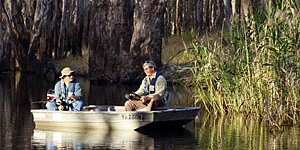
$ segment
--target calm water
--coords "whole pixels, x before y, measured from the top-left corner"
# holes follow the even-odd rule
[[[165,149],[169,150],[178,149],[194,150],[203,149],[255,149],[300,149],[300,127],[284,127],[282,131],[271,134],[266,126],[257,120],[238,116],[232,117],[215,117],[207,115],[199,115],[195,121],[187,125],[185,129],[168,131],[150,131],[141,133],[133,131],[114,131],[114,132],[99,130],[101,131],[93,130],[77,131],[73,129],[56,129],[52,131],[45,131],[34,129],[34,125],[32,115],[30,112],[31,106],[31,101],[38,101],[45,98],[45,94],[48,88],[52,87],[54,83],[48,82],[40,77],[32,76],[22,77],[17,74],[16,78],[3,75],[0,78],[0,149],[10,150],[21,149],[79,149],[144,149]],[[89,104],[104,104],[119,105],[124,103],[123,94],[136,88],[136,86],[103,86],[95,85],[86,80],[81,79],[82,86],[85,90],[85,96]],[[173,100],[172,105],[181,106],[192,106],[193,102],[190,90],[179,86],[172,86],[171,91],[171,96]],[[39,107],[37,103],[31,107]]]

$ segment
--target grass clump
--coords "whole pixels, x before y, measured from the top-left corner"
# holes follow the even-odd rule
[[[207,42],[201,41],[193,43],[193,50],[189,52],[195,57],[192,68],[194,93],[197,103],[202,105],[210,112],[223,114],[229,112],[236,112],[257,115],[268,121],[273,126],[278,126],[288,123],[296,123],[299,119],[300,78],[299,74],[300,68],[300,43],[299,39],[300,31],[300,18],[298,6],[291,0],[289,1],[277,1],[275,4],[271,3],[265,6],[264,11],[260,11],[258,16],[254,10],[244,21],[235,21],[233,18],[233,24],[230,32],[223,36],[216,42]]]

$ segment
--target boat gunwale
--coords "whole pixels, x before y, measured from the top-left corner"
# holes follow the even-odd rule
[[[196,110],[200,110],[200,108],[198,107],[180,107],[176,108],[171,108],[163,110],[144,111],[80,111],[76,112],[74,111],[52,111],[45,109],[31,109],[31,112],[34,113],[55,113],[72,114],[153,114],[157,113],[172,112],[190,111]]]

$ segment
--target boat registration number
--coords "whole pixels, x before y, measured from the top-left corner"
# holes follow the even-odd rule
[[[137,120],[142,121],[143,120],[143,116],[139,114],[121,114],[121,118],[124,120]]]

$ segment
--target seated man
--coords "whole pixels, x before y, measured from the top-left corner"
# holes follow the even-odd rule
[[[141,96],[140,100],[136,100],[130,99],[129,100],[125,102],[125,110],[128,111],[142,110],[143,111],[150,111],[152,108],[164,106],[167,104],[167,83],[165,78],[161,75],[159,71],[156,70],[156,66],[154,62],[152,61],[146,61],[143,65],[144,73],[145,71],[146,76],[143,80],[138,90],[134,93],[140,96]]]
[[[81,88],[79,82],[78,83],[76,79],[75,81],[74,72],[69,67],[65,67],[67,68],[62,69],[60,78],[62,79],[56,83],[54,91],[55,91],[55,100],[47,102],[46,106],[48,110],[53,110],[51,111],[58,110],[62,110],[77,111],[81,111],[83,106],[83,102],[81,92]]]

